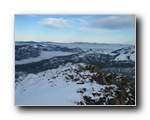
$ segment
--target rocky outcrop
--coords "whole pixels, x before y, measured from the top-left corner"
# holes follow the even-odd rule
[[[108,82],[107,82],[103,72],[102,72],[98,66],[94,65],[88,65],[90,66],[86,66],[85,70],[89,70],[91,72],[95,72],[96,74],[97,75],[93,75],[91,81],[95,81],[99,84],[103,84],[108,85]]]
[[[98,66],[93,65],[89,65],[84,68],[80,66],[80,73],[81,71],[85,71],[87,70],[91,72],[92,73],[96,73],[91,76],[90,81],[93,82],[95,81],[98,84],[104,85],[108,85],[109,86],[104,89],[96,93],[93,93],[93,96],[99,97],[99,100],[96,99],[96,100],[87,95],[83,96],[84,101],[81,101],[76,104],[83,105],[83,104],[86,105],[134,105],[135,103],[135,81],[133,80],[128,76],[122,75],[115,73],[107,75],[102,72]],[[113,84],[117,86],[117,89],[115,88],[110,87],[109,85],[111,85]],[[102,92],[104,96],[102,97],[101,98]],[[84,91],[81,92],[84,93]]]

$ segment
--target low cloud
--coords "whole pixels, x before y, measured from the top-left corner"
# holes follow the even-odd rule
[[[130,28],[134,28],[135,24],[135,17],[132,15],[119,15],[117,16],[110,16],[103,18],[92,21],[91,25],[95,27],[107,29],[123,29]]]
[[[41,22],[40,20],[40,24],[43,24],[41,25],[46,26],[52,28],[65,28],[70,26],[69,21],[70,20],[66,20],[62,18],[47,18],[43,19]]]

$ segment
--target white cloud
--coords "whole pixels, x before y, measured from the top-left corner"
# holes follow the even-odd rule
[[[99,33],[108,32],[112,32],[109,30],[105,29],[101,29],[88,27],[81,27],[79,30],[83,32],[94,33]]]
[[[103,18],[98,19],[93,21],[91,24],[92,26],[101,28],[110,29],[120,29],[129,28],[133,28],[135,24],[135,16],[133,15],[117,15],[115,16],[110,16]]]
[[[52,28],[65,28],[70,26],[69,21],[70,20],[66,20],[62,18],[46,18],[41,21],[39,22],[44,26],[46,26]]]

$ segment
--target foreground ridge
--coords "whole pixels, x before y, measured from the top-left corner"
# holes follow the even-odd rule
[[[81,63],[74,64],[70,63],[65,64],[67,65],[60,65],[58,68],[44,71],[45,72],[40,72],[35,74],[31,74],[31,73],[27,75],[22,74],[20,77],[16,78],[16,104],[31,104],[38,105],[36,104],[53,105],[135,105],[135,80],[132,78],[123,74],[119,73],[104,73],[98,66],[89,64]],[[44,101],[44,103],[41,102]]]

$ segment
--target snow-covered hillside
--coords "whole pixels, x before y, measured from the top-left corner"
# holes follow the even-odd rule
[[[129,61],[127,60],[135,61],[135,47],[133,46],[131,47],[127,47],[116,50],[111,53],[119,54],[115,59],[115,61],[125,61],[123,60]]]
[[[117,104],[121,104],[123,100],[119,102],[117,97],[119,93],[118,92],[124,91],[122,90],[118,90],[120,89],[115,82],[107,80],[110,76],[111,75],[108,75],[104,77],[104,73],[97,68],[99,67],[88,65],[83,63],[73,64],[69,63],[64,66],[59,66],[59,68],[55,69],[48,70],[37,74],[27,74],[29,75],[23,77],[21,76],[19,77],[17,83],[16,81],[15,100],[15,104],[18,105],[92,105],[96,104],[100,105]],[[128,86],[125,90],[126,94],[130,93],[132,97],[133,96],[130,90],[130,86]],[[124,101],[124,104],[128,104],[131,100],[129,95],[128,96]],[[118,85],[121,80],[121,76],[117,74],[116,78],[116,82],[118,82]]]
[[[96,73],[91,73],[88,71],[81,72],[80,74],[75,73],[75,70],[77,70],[79,66],[85,67],[85,64],[78,64],[72,65],[69,63],[64,66],[65,67],[61,66],[57,69],[48,70],[44,72],[42,72],[36,75],[37,74],[29,74],[26,78],[22,79],[21,77],[19,78],[21,81],[16,87],[16,104],[19,105],[44,105],[75,105],[76,103],[77,102],[82,100],[82,95],[77,93],[78,90],[84,88],[88,89],[89,92],[92,91],[92,87],[93,85],[99,89],[105,87],[101,85],[96,85],[96,83],[90,83],[89,80],[91,75],[95,74]],[[80,75],[85,75],[86,79],[81,79]],[[84,80],[84,82],[87,82],[85,86],[85,84],[77,84],[83,81],[82,80]],[[70,76],[75,77],[74,80],[68,77]],[[76,83],[75,79],[79,79],[78,83],[77,81]]]

